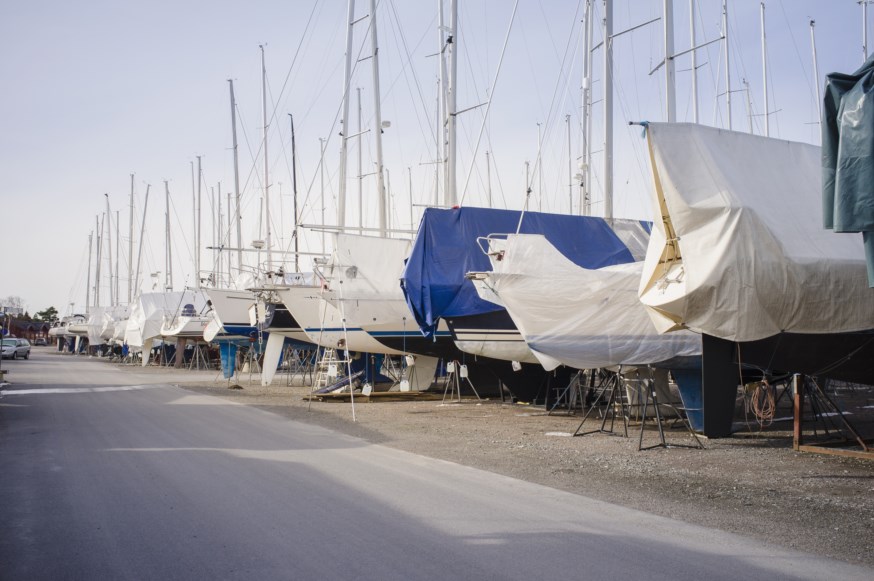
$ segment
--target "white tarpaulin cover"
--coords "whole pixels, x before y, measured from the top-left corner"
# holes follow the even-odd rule
[[[485,273],[486,283],[496,292],[534,354],[546,369],[553,369],[561,363],[576,368],[594,368],[625,364],[648,364],[666,361],[679,356],[692,356],[700,354],[700,337],[688,331],[660,336],[637,296],[642,263],[636,262],[595,269],[583,269],[564,256],[543,235],[519,234],[508,236],[500,260],[492,256],[493,272]]]
[[[655,188],[656,217],[638,293],[660,331],[683,328],[734,341],[753,341],[781,333],[833,333],[874,329],[874,297],[868,288],[862,243],[859,237],[836,236],[822,228],[820,147],[695,125],[653,123],[647,128]]]
[[[128,321],[125,341],[132,347],[143,347],[145,343],[159,336],[165,314],[176,312],[183,296],[182,292],[157,292],[153,293],[141,293],[137,298],[134,304]]]
[[[410,255],[412,243],[408,240],[346,234],[335,234],[334,251],[331,263],[323,271],[333,293],[326,298],[333,301],[342,300],[344,313],[350,324],[367,328],[387,326],[400,330],[405,326],[404,318],[408,319],[406,325],[410,329],[416,328],[406,304],[400,284],[405,259]]]

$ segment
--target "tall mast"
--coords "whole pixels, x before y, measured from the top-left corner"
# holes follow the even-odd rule
[[[94,306],[96,307],[100,305],[100,287],[99,283],[102,257],[102,235],[103,229],[102,218],[98,216],[95,218],[96,224],[96,249],[95,272],[94,285],[95,289],[94,298]]]
[[[816,45],[814,30],[815,28],[815,21],[810,19],[810,33],[812,52],[814,79],[814,84],[816,92],[817,113],[818,117],[817,123],[821,123],[822,111],[822,104],[819,74],[818,69],[818,63]]]
[[[324,164],[325,142],[325,138],[319,138],[320,146],[320,162],[319,166],[320,170],[320,185],[321,207],[321,217],[322,225],[325,226],[325,202],[324,179]],[[321,238],[321,246],[322,254],[326,253],[326,245],[325,232],[323,228]]]
[[[223,267],[223,259],[220,247],[222,243],[220,234],[221,230],[222,216],[221,212],[222,208],[221,195],[221,183],[217,182],[216,189],[212,197],[215,208],[215,213],[213,216],[213,273],[214,275],[212,285],[218,286],[218,275],[222,273]]]
[[[569,214],[573,214],[573,185],[574,187],[573,179],[574,175],[573,168],[573,158],[572,149],[571,124],[570,122],[571,118],[570,114],[566,115],[567,134],[568,156],[568,169],[569,191]],[[541,167],[541,175],[542,173],[542,165]]]
[[[868,58],[868,49],[867,28],[868,28],[867,21],[868,23],[867,10],[868,4],[870,0],[859,0],[862,10],[862,25],[863,57],[863,62],[867,62]]]
[[[583,24],[581,96],[580,154],[581,166],[581,198],[579,202],[580,215],[584,215],[588,212],[586,206],[588,183],[588,179],[585,172],[588,164],[588,136],[587,131],[590,113],[588,105],[588,97],[590,89],[590,70],[591,62],[589,58],[591,37],[590,24],[592,17],[592,0],[585,0]]]
[[[487,149],[485,152],[486,161],[487,179],[487,193],[488,207],[492,208],[492,191],[491,187],[490,154]],[[415,227],[415,225],[412,226]]]
[[[691,54],[692,92],[693,118],[694,123],[699,123],[698,100],[697,67],[697,51],[696,29],[695,6],[696,0],[689,0],[690,27],[691,39],[691,45],[692,49]]]
[[[300,272],[299,261],[299,228],[297,179],[296,164],[296,146],[294,124],[293,119],[293,115],[289,114],[290,121],[291,137],[292,165],[293,201],[293,209],[294,229],[293,233],[294,243],[294,248],[295,272]]]
[[[728,4],[727,0],[723,0],[723,15],[722,19],[725,68],[726,96],[727,121],[729,130],[733,129],[732,128],[731,85],[730,64],[730,56],[728,32]]]
[[[673,25],[673,0],[664,0],[663,7],[664,55],[665,62],[666,122],[671,123],[675,122],[676,117],[675,82],[674,40]]]
[[[201,233],[202,228],[201,223],[202,195],[202,161],[201,156],[197,156],[197,184],[196,191],[197,197],[195,211],[195,250],[194,254],[195,260],[195,288],[201,288],[201,263],[200,265]]]
[[[232,230],[231,193],[229,190],[227,193],[227,209],[226,213],[227,219],[227,231],[228,240],[230,241],[231,232]],[[230,284],[233,281],[232,268],[232,263],[230,255],[227,261],[228,271],[227,269],[228,281]]]
[[[438,41],[437,54],[438,66],[437,89],[437,170],[435,174],[435,206],[439,206],[440,174],[443,173],[444,199],[444,204],[447,200],[449,195],[446,190],[448,186],[447,145],[447,88],[446,54],[447,46],[445,41],[446,33],[444,18],[445,17],[444,0],[437,0],[438,8],[438,18],[437,23]]]
[[[372,51],[372,69],[373,97],[375,121],[376,163],[376,169],[378,188],[379,232],[382,237],[387,236],[387,205],[385,180],[383,170],[382,131],[381,104],[381,96],[379,78],[378,44],[377,29],[376,0],[370,0],[371,22],[370,32]]]
[[[116,250],[115,273],[115,305],[119,305],[121,301],[119,292],[120,276],[119,264],[120,262],[120,234],[119,230],[120,226],[120,211],[116,210]]]
[[[106,221],[105,225],[106,231],[104,237],[106,242],[108,255],[109,283],[109,291],[110,297],[109,306],[114,305],[113,269],[112,253],[111,224],[112,223],[110,206],[108,194],[105,194],[106,208]]]
[[[128,265],[128,284],[127,303],[130,304],[132,300],[133,268],[133,254],[134,220],[134,174],[131,174],[131,187],[129,213],[129,232]]]
[[[347,14],[347,31],[344,74],[342,109],[339,184],[337,216],[337,225],[342,228],[345,224],[346,205],[347,143],[349,120],[349,90],[351,82],[354,14],[355,8],[355,0],[349,0]]]
[[[173,289],[172,270],[172,249],[170,227],[169,196],[169,188],[168,181],[164,179],[165,189],[165,245],[166,249],[165,254],[165,290],[169,291]]]
[[[242,272],[243,263],[242,244],[241,221],[240,194],[238,156],[237,131],[236,126],[236,105],[233,84],[233,80],[229,78],[231,109],[232,133],[232,139],[234,170],[235,200],[236,241],[237,251],[237,262],[238,272]]]
[[[358,198],[359,220],[358,218],[359,234],[363,234],[363,217],[364,213],[363,206],[363,178],[362,155],[362,117],[361,94],[361,87],[356,88],[357,96],[357,152]]]
[[[767,52],[766,37],[765,14],[765,4],[763,0],[760,4],[761,26],[761,38],[762,60],[763,84],[764,112],[765,132],[766,137],[770,137],[769,122],[769,101],[768,88],[767,65]]]
[[[262,103],[263,137],[264,173],[264,212],[266,224],[266,269],[268,273],[272,272],[272,240],[269,197],[268,147],[267,95],[266,94],[266,69],[264,48],[263,45],[259,45],[261,52],[262,76]]]
[[[87,313],[90,307],[90,296],[91,274],[92,246],[93,232],[88,235],[89,245],[89,256],[87,269],[86,286],[86,303],[85,301],[86,313]]]
[[[447,48],[449,52],[449,78],[447,112],[448,138],[447,163],[447,182],[444,186],[444,194],[447,206],[457,206],[456,175],[457,171],[456,154],[457,149],[456,126],[457,102],[457,73],[458,11],[457,0],[450,0],[450,35],[447,39]]]
[[[134,288],[139,289],[140,265],[144,236],[146,216],[150,188],[150,184],[147,184],[144,203],[142,221],[138,245],[137,259],[134,280]]]
[[[613,7],[612,0],[604,0],[603,45],[603,95],[604,103],[603,110],[605,131],[604,144],[604,218],[613,219],[613,105],[612,101],[613,83],[613,51],[612,47],[613,15]]]
[[[594,7],[591,0],[587,0],[588,4],[587,35],[585,62],[586,60],[586,80],[585,84],[586,94],[585,98],[586,116],[584,160],[585,166],[584,170],[586,208],[584,214],[589,215],[591,211],[591,182],[592,168],[591,164],[592,152],[592,129],[593,93],[592,89],[593,75],[593,52],[592,48],[594,43]]]

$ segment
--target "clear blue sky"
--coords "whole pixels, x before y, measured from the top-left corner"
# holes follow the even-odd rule
[[[164,180],[169,180],[175,287],[193,284],[193,224],[191,162],[202,155],[205,195],[221,186],[223,213],[233,182],[228,82],[232,77],[237,93],[245,244],[258,237],[259,204],[262,197],[260,43],[266,46],[271,121],[268,142],[272,223],[277,246],[287,246],[292,224],[288,113],[294,113],[299,157],[299,195],[304,223],[321,222],[319,138],[326,138],[324,207],[328,222],[335,221],[339,150],[337,117],[341,100],[346,1],[340,0],[255,1],[199,0],[126,3],[97,0],[70,2],[37,0],[4,4],[0,13],[0,62],[2,125],[0,129],[0,217],[3,221],[1,297],[19,295],[32,313],[53,304],[63,314],[71,302],[84,311],[88,236],[109,195],[113,216],[120,209],[122,297],[126,298],[130,174],[135,173],[136,223],[140,218],[147,184],[151,184],[142,272],[164,271]],[[571,115],[573,159],[579,156],[580,2],[575,0],[520,0],[495,91],[484,140],[476,156],[464,204],[486,205],[485,150],[491,151],[493,205],[521,209],[525,183],[525,162],[537,160],[539,123],[542,134],[543,175],[532,175],[532,205],[545,211],[568,212],[568,153],[565,115]],[[435,92],[436,1],[381,0],[378,14],[383,119],[392,123],[384,132],[385,160],[393,196],[392,223],[399,228],[411,228],[409,167],[416,223],[423,204],[433,200]],[[815,18],[820,80],[831,71],[853,72],[862,62],[862,18],[856,0],[766,0],[771,136],[818,143],[809,20]],[[649,218],[649,177],[639,128],[627,128],[628,120],[663,120],[662,77],[648,72],[663,59],[661,24],[654,24],[615,39],[616,80],[615,213],[621,217]],[[461,0],[459,109],[484,103],[496,71],[513,4],[510,0]],[[748,80],[755,133],[764,132],[759,0],[729,1],[734,130],[748,131],[748,102],[742,79]],[[726,127],[724,67],[718,42],[699,52],[699,103],[702,123]],[[660,16],[662,0],[615,0],[614,33]],[[459,115],[460,190],[470,169],[484,108]],[[720,36],[721,1],[697,0],[699,43]],[[691,121],[689,56],[677,58],[678,121]],[[362,87],[363,129],[369,129],[373,118],[369,60],[359,62],[352,87]],[[689,48],[688,0],[675,0],[675,51]],[[349,223],[357,223],[357,148],[350,144]],[[364,174],[372,172],[375,146],[370,132],[362,139]],[[365,19],[357,27],[355,45],[369,55]],[[594,142],[601,149],[600,104],[595,104]],[[376,201],[364,201],[366,223],[374,226]],[[600,53],[595,53],[595,95],[600,100]],[[211,218],[202,216],[204,243],[212,243]],[[375,179],[364,178],[364,200],[372,200]],[[308,233],[305,248],[318,251],[321,237]],[[600,198],[600,154],[596,154],[596,203]],[[357,16],[367,15],[370,3],[358,0]],[[102,281],[102,303],[108,298],[108,281]],[[203,264],[212,264],[212,253],[203,251]],[[351,132],[358,128],[354,101]]]

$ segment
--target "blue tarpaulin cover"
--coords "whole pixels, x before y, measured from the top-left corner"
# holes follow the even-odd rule
[[[823,221],[825,227],[837,232],[862,233],[867,265],[869,286],[874,287],[874,57],[872,57],[854,74],[833,73],[828,75],[823,107],[822,138]]]
[[[491,270],[490,261],[477,243],[477,238],[493,234],[516,233],[521,211],[467,207],[447,209],[429,208],[425,210],[412,251],[402,277],[401,284],[408,306],[425,336],[433,334],[440,318],[493,312],[503,308],[479,297],[471,281],[465,279],[466,272]],[[526,212],[519,233],[542,234],[563,254],[579,266],[590,269],[632,262],[632,253],[603,218]]]

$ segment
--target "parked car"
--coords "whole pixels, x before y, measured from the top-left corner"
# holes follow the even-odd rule
[[[31,349],[31,345],[27,339],[14,338],[2,339],[2,358],[11,359],[15,359],[20,358],[29,359]]]
[[[45,338],[39,337],[34,340],[33,345],[36,346],[47,346],[47,341]]]

